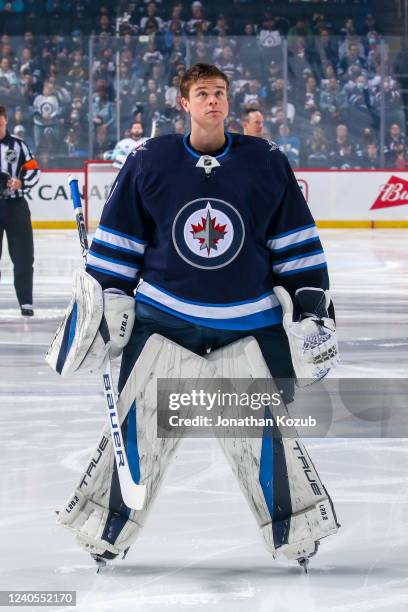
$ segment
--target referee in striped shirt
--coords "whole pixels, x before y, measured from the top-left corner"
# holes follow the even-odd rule
[[[30,150],[23,140],[10,134],[7,130],[7,112],[5,107],[0,105],[0,258],[1,258],[3,234],[6,233],[9,252],[14,268],[14,285],[22,316],[33,316],[33,267],[34,259],[33,236],[30,211],[24,195],[39,181],[39,167]]]

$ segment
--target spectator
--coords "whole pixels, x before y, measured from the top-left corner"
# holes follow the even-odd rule
[[[225,73],[230,81],[235,81],[233,80],[239,79],[242,69],[242,67],[238,65],[233,53],[232,49],[229,45],[225,45],[223,49],[222,55],[218,59],[216,63],[218,68]]]
[[[292,167],[299,167],[300,141],[298,137],[291,135],[291,131],[288,125],[281,124],[279,127],[279,134],[276,140],[276,144],[278,145],[280,150],[287,155],[289,161]]]
[[[210,22],[205,19],[204,16],[202,3],[198,0],[195,0],[191,6],[191,17],[186,25],[186,30],[189,35],[196,35],[199,31],[203,32],[208,31],[209,25],[210,27]]]
[[[260,46],[263,56],[264,62],[269,63],[273,60],[278,61],[282,61],[282,38],[280,33],[276,26],[275,21],[270,13],[266,13],[266,17],[261,26],[258,37]]]
[[[9,88],[17,87],[19,81],[16,73],[11,67],[10,59],[7,57],[2,57],[0,64],[0,79],[4,79],[7,84]]]
[[[354,149],[349,140],[349,134],[347,126],[343,124],[339,124],[336,128],[336,138],[330,147],[329,158],[330,162],[330,166],[334,168],[347,169],[356,167],[360,167],[360,161],[358,155],[360,153],[359,149]]]
[[[33,104],[34,132],[34,138],[35,146],[39,147],[42,143],[46,134],[48,142],[57,142],[59,137],[59,124],[62,111],[58,98],[55,93],[54,87],[51,82],[45,81],[43,88],[42,94],[38,94],[34,99]]]
[[[378,148],[377,142],[370,142],[365,146],[363,154],[361,161],[361,167],[368,169],[377,169],[381,167],[381,163]]]
[[[185,22],[182,18],[183,8],[182,2],[178,2],[172,7],[170,20],[165,24],[166,30],[180,33],[184,31],[185,27]]]
[[[15,126],[12,132],[13,136],[15,136],[21,139],[26,143],[30,150],[33,150],[34,144],[34,143],[30,137],[26,135],[26,130],[24,126],[20,124]]]
[[[319,91],[317,87],[317,83],[315,77],[312,76],[308,76],[305,83],[305,93],[303,98],[302,111],[305,116],[310,116],[311,113],[318,109],[319,105]]]
[[[405,121],[405,114],[402,108],[401,96],[396,87],[395,81],[389,77],[385,77],[383,81],[382,91],[380,87],[374,97],[374,105],[379,116],[381,111],[382,95],[385,109],[385,120],[388,125],[395,124],[403,125]]]
[[[217,18],[215,26],[211,29],[211,34],[214,35],[219,35],[226,36],[228,33],[229,29],[230,29],[226,19],[225,15],[221,14],[219,14]]]
[[[295,88],[295,91],[300,90],[299,85],[303,80],[309,76],[312,76],[311,59],[309,54],[306,50],[305,42],[303,38],[297,38],[289,48],[288,57],[288,67],[290,79]]]
[[[307,141],[305,145],[304,156],[307,167],[316,168],[323,168],[327,167],[329,156],[329,148],[327,139],[322,128],[320,127],[314,127],[311,137]]]
[[[392,167],[393,161],[395,159],[395,155],[396,151],[401,149],[400,145],[406,146],[406,140],[404,135],[399,124],[395,123],[390,126],[388,135],[385,142],[385,151],[386,167]]]
[[[149,2],[146,7],[147,16],[141,18],[140,23],[140,31],[144,34],[148,34],[152,32],[152,29],[157,32],[163,31],[164,27],[164,23],[162,18],[157,16],[157,6],[155,2]]]
[[[69,158],[75,158],[86,159],[88,151],[83,145],[81,138],[81,133],[77,130],[73,128],[70,128],[67,133],[64,139],[64,143],[66,148],[63,154]]]
[[[180,79],[176,74],[172,79],[172,84],[166,88],[165,95],[165,101],[166,105],[174,109],[179,108],[178,100],[179,96],[179,87]]]
[[[99,19],[98,27],[96,31],[96,34],[100,37],[106,36],[111,37],[114,33],[114,28],[112,24],[111,23],[109,16],[105,14],[102,14]]]
[[[257,78],[262,78],[263,68],[260,64],[259,59],[259,42],[255,35],[255,26],[251,23],[246,23],[244,30],[244,36],[239,39],[239,61],[244,69],[248,68],[252,70]]]
[[[312,32],[310,28],[304,19],[300,18],[296,22],[294,26],[289,29],[287,34],[288,42],[288,47],[296,47],[297,43],[300,39],[302,40],[307,54],[309,55],[313,47],[314,41]]]
[[[361,29],[361,34],[366,34],[367,36],[369,32],[375,31],[381,34],[382,32],[381,28],[378,23],[376,19],[372,13],[368,13],[366,17],[365,21]]]
[[[147,51],[143,54],[143,63],[147,66],[152,66],[155,64],[160,64],[163,60],[163,56],[159,50],[158,50],[155,41],[149,42]]]
[[[104,150],[111,149],[114,143],[115,132],[116,112],[114,104],[108,100],[105,89],[102,85],[94,95],[92,102],[92,119],[95,130],[95,140],[97,152],[100,155]]]
[[[395,146],[394,150],[389,154],[387,158],[388,162],[386,163],[387,167],[394,168],[400,170],[406,170],[408,167],[408,157],[407,150],[404,144],[401,142]]]
[[[367,127],[372,127],[374,123],[374,117],[370,100],[369,91],[367,85],[366,78],[362,75],[356,78],[354,87],[349,94],[349,103],[350,107],[349,112],[350,125],[354,134],[361,132],[361,129]]]
[[[367,63],[365,58],[363,54],[364,51],[360,49],[358,44],[355,41],[348,43],[346,51],[344,55],[340,60],[338,66],[338,74],[345,79],[349,73],[349,70],[352,65],[358,66],[362,69],[367,69]]]
[[[319,105],[326,123],[334,122],[337,123],[345,121],[348,111],[348,99],[346,91],[340,87],[339,81],[335,78],[330,78],[326,86],[321,90]]]
[[[323,78],[324,72],[323,67],[329,63],[334,69],[338,63],[338,46],[336,42],[332,39],[328,30],[324,29],[320,32],[320,36],[316,39],[315,46],[315,51],[320,73]]]
[[[265,96],[261,89],[260,83],[256,79],[250,81],[249,85],[248,90],[243,96],[242,103],[243,106],[254,106],[259,108],[263,108],[263,101]]]

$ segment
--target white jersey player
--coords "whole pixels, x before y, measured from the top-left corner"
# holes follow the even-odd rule
[[[107,158],[113,162],[114,167],[120,169],[125,162],[129,154],[136,148],[144,143],[148,138],[143,136],[143,125],[139,122],[134,122],[131,127],[129,137],[123,139],[117,142],[113,151],[109,152]]]

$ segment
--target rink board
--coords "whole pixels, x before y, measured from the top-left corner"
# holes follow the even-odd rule
[[[327,228],[357,227],[408,227],[408,171],[377,170],[373,171],[353,170],[345,171],[323,170],[297,170],[295,173],[300,187],[319,226]],[[67,180],[70,170],[44,170],[41,175],[39,183],[32,189],[29,197],[33,226],[38,229],[44,228],[63,229],[75,227]],[[106,199],[117,172],[109,162],[88,162],[85,171],[77,171],[73,174],[78,178],[81,192],[86,196],[85,213],[90,231],[96,227]]]

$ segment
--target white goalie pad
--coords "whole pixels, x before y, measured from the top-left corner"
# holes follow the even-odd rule
[[[296,436],[296,431],[292,429],[293,437],[283,439],[280,435],[273,437],[243,437],[242,428],[231,426],[227,437],[218,436],[218,440],[256,519],[264,541],[269,551],[275,556],[278,552],[293,560],[314,553],[315,543],[327,536],[337,532],[338,527],[330,499],[311,461],[302,441]],[[219,376],[231,379],[268,379],[268,393],[279,393],[271,375],[255,338],[249,337],[216,351],[207,357],[216,366]],[[286,412],[283,402],[278,410]]]
[[[287,335],[289,343],[293,367],[296,377],[296,382],[299,387],[307,385],[322,379],[339,363],[338,345],[336,335],[335,321],[326,317],[321,318],[310,316],[298,322],[293,320],[293,304],[289,293],[281,286],[274,287],[274,292],[281,305],[283,312],[283,326]],[[330,304],[330,295],[326,290],[326,310]]]
[[[129,340],[134,322],[134,299],[120,292],[110,289],[103,291],[99,283],[83,269],[80,268],[74,271],[72,297],[63,319],[48,350],[45,359],[52,369],[62,376],[68,376],[78,370],[96,370],[101,367],[108,352],[112,358],[119,355]]]
[[[126,523],[114,542],[110,543],[103,538],[108,516],[114,461],[110,429],[107,424],[104,430],[75,491],[59,514],[57,523],[75,532],[79,545],[90,553],[100,555],[107,551],[113,555],[117,555],[127,549],[137,537],[139,529],[143,526],[166,471],[171,463],[180,440],[176,438],[157,438],[157,378],[180,379],[180,391],[183,392],[184,386],[200,379],[212,379],[216,374],[215,366],[205,359],[155,333],[149,338],[134,367],[117,402],[119,418],[122,424],[131,409],[135,411],[136,429],[132,447],[133,458],[128,455],[128,462],[137,473],[134,477],[135,482],[146,485],[146,496],[143,510],[130,510]]]

